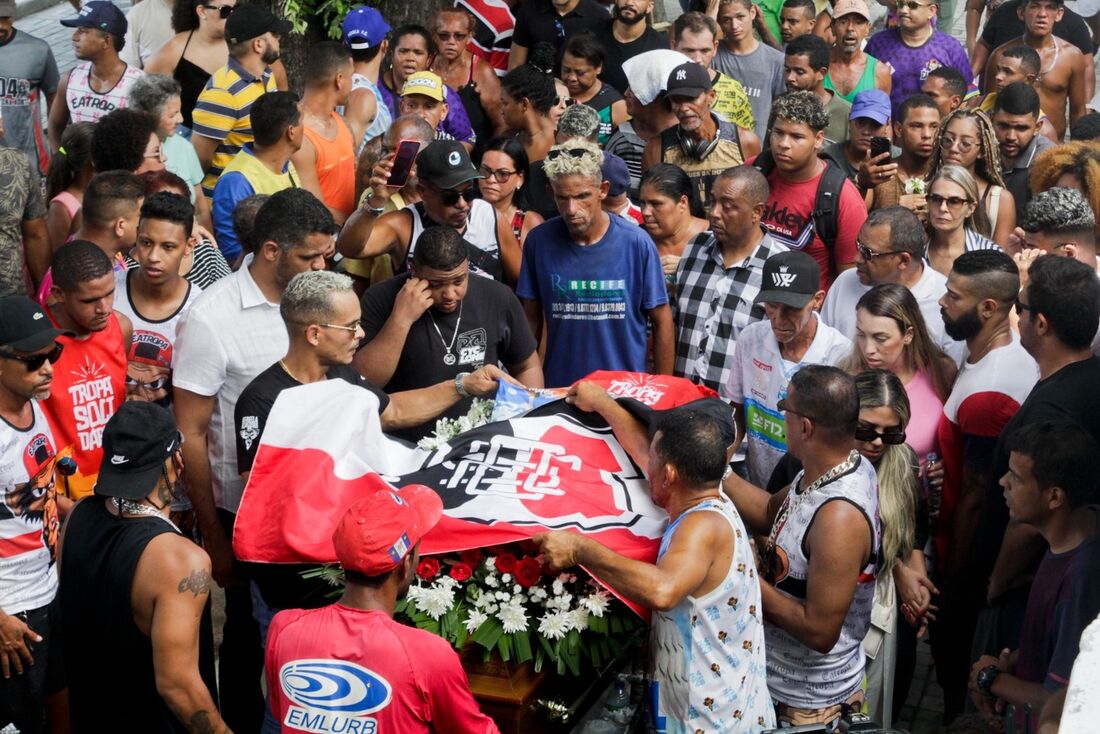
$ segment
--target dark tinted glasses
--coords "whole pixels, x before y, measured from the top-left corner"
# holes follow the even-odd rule
[[[52,349],[48,352],[43,354],[27,355],[20,355],[5,351],[0,351],[0,357],[15,360],[23,363],[29,372],[38,371],[47,360],[52,364],[56,363],[60,357],[63,351],[63,345],[59,343],[55,343]]]
[[[437,189],[443,206],[455,206],[461,197],[468,203],[477,198],[477,191],[474,187],[470,187],[461,191],[449,189]]]
[[[898,445],[904,443],[906,439],[906,434],[904,430],[896,428],[887,430],[879,433],[875,428],[868,426],[860,426],[856,428],[854,435],[856,439],[863,442],[872,442],[879,438],[884,444],[893,445]]]
[[[567,149],[563,148],[552,148],[547,155],[548,160],[555,160],[564,155],[568,155],[573,158],[580,158],[589,153],[589,150],[584,148],[571,148]]]
[[[218,5],[203,4],[202,7],[216,11],[221,19],[227,19],[231,13],[235,8],[235,6],[223,5],[218,6]]]

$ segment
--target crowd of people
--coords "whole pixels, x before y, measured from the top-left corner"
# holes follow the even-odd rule
[[[349,508],[333,539],[348,584],[338,602],[298,565],[243,563],[233,555],[234,521],[271,411],[282,390],[336,378],[373,392],[385,433],[414,443],[507,381],[525,388],[564,387],[574,408],[600,414],[645,477],[669,520],[655,563],[625,558],[580,532],[552,531],[534,536],[547,565],[586,568],[623,598],[649,610],[649,732],[759,732],[779,726],[834,725],[858,712],[893,726],[914,680],[917,645],[930,643],[947,731],[1090,731],[1097,690],[1081,635],[1099,633],[1097,480],[1100,475],[1100,106],[1093,55],[1100,46],[1100,7],[1061,0],[877,0],[682,0],[673,8],[647,0],[462,0],[399,28],[370,5],[348,12],[340,39],[314,42],[299,69],[279,61],[292,25],[259,4],[226,0],[143,0],[125,14],[109,0],[85,0],[68,20],[77,65],[60,70],[48,43],[14,27],[15,0],[0,0],[0,731],[9,732],[497,731],[471,695],[456,652],[439,638],[393,621],[395,605],[415,580],[420,540],[441,518],[440,498],[422,488],[378,493]],[[718,398],[665,413],[648,426],[585,376],[599,369],[675,375],[711,389]],[[361,719],[302,704],[293,679],[296,664],[338,662],[373,693]],[[215,656],[210,598],[215,584],[225,591],[224,619]]]

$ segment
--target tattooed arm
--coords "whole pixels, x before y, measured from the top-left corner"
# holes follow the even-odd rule
[[[210,560],[205,551],[179,535],[163,534],[149,543],[136,569],[132,596],[134,620],[141,631],[149,635],[152,641],[154,670],[157,690],[177,718],[194,734],[219,734],[229,731],[216,708],[211,695],[199,673],[199,632],[202,610],[208,599],[212,582]]]

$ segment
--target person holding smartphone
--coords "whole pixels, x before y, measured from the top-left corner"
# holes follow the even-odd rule
[[[877,155],[889,154],[892,150],[891,112],[889,95],[878,89],[869,89],[857,93],[849,115],[849,134],[847,139],[827,145],[823,149],[821,155],[828,160],[842,169],[850,180],[859,185],[857,178],[859,166],[869,155],[873,158]]]

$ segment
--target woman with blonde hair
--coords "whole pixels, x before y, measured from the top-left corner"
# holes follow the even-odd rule
[[[989,117],[982,111],[959,108],[945,117],[938,133],[929,169],[933,178],[942,166],[952,164],[961,166],[969,171],[978,183],[977,209],[984,215],[985,227],[977,227],[978,232],[1004,247],[1008,241],[1015,226],[1016,210],[1014,198],[1005,187],[997,140]]]
[[[986,213],[978,207],[979,194],[977,182],[968,170],[958,165],[949,164],[943,166],[932,176],[927,195],[927,226],[929,234],[929,243],[926,257],[932,268],[945,275],[949,274],[954,260],[960,255],[971,250],[1000,249],[992,240],[980,234],[977,230],[989,230],[989,224]]]
[[[927,505],[920,496],[917,455],[906,443],[906,429],[910,420],[910,403],[901,381],[895,373],[882,369],[861,371],[855,378],[860,409],[855,448],[875,467],[879,485],[879,507],[882,520],[882,564],[877,581],[870,628],[864,640],[864,651],[870,659],[866,669],[868,684],[867,698],[872,718],[888,728],[904,702],[912,679],[918,630],[923,631],[931,609],[931,594],[937,593],[927,574],[923,550],[929,536]],[[898,625],[899,610],[910,625]]]
[[[1087,201],[1095,214],[1100,215],[1100,142],[1082,141],[1058,145],[1037,155],[1029,174],[1029,187],[1034,194],[1055,187],[1064,187],[1079,190]]]
[[[880,284],[864,294],[856,304],[857,320],[854,352],[839,366],[853,374],[869,369],[884,369],[896,374],[904,385],[913,413],[908,428],[909,444],[923,460],[935,447],[937,430],[944,403],[950,392],[957,370],[955,363],[931,340],[918,304],[908,288],[895,284]]]

